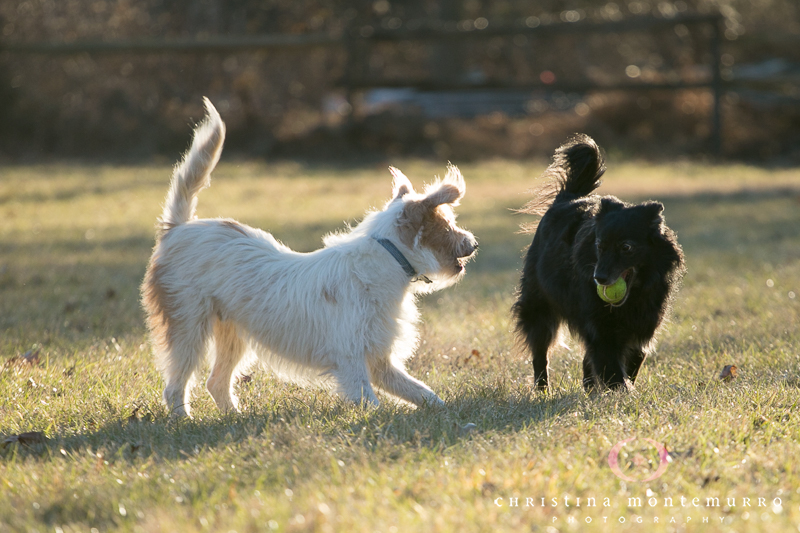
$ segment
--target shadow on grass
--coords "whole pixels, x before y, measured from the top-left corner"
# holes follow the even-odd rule
[[[540,393],[520,394],[516,391],[481,386],[442,407],[424,407],[416,409],[385,400],[380,408],[362,408],[343,402],[332,396],[310,402],[290,396],[260,410],[247,410],[242,413],[191,419],[172,419],[160,405],[151,412],[146,407],[126,419],[111,421],[79,434],[56,436],[39,442],[0,444],[0,459],[8,461],[22,458],[45,461],[60,457],[91,457],[100,467],[106,462],[122,461],[131,464],[147,461],[182,461],[207,450],[221,449],[232,444],[253,441],[260,447],[292,450],[310,437],[333,444],[346,444],[378,454],[399,452],[406,448],[439,451],[480,435],[523,432],[549,420],[575,410],[577,405],[586,399],[584,392],[572,391],[550,394]]]

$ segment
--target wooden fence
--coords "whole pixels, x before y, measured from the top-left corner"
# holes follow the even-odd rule
[[[349,98],[354,92],[379,87],[405,87],[428,91],[509,90],[560,92],[638,91],[708,89],[713,97],[710,143],[714,153],[720,154],[722,123],[720,103],[723,91],[721,72],[721,16],[717,14],[706,15],[684,14],[669,18],[636,17],[614,22],[599,22],[585,21],[544,24],[531,27],[523,21],[515,24],[486,24],[466,30],[455,25],[435,21],[412,28],[383,29],[369,26],[352,29],[339,36],[326,34],[214,36],[203,39],[145,39],[107,42],[103,41],[32,43],[0,43],[0,51],[15,54],[38,54],[53,55],[76,54],[118,54],[225,53],[255,51],[276,51],[332,46],[341,47],[348,56],[345,73],[338,85],[346,90]],[[707,26],[710,52],[709,78],[701,81],[682,80],[665,83],[652,83],[640,80],[613,84],[602,84],[589,81],[578,83],[528,83],[520,84],[494,80],[470,83],[455,78],[445,79],[435,77],[411,79],[390,79],[363,76],[363,66],[359,60],[369,48],[379,43],[413,41],[435,43],[458,43],[519,36],[546,37],[565,35],[613,34],[658,31],[678,26]]]

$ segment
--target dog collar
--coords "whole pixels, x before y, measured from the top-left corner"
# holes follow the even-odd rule
[[[390,240],[383,238],[373,237],[377,242],[387,250],[400,265],[406,274],[411,278],[411,282],[419,281],[423,281],[426,283],[433,283],[427,276],[419,274],[402,253]]]

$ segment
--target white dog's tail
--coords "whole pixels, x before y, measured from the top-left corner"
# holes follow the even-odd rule
[[[159,227],[163,232],[190,220],[194,217],[197,203],[197,196],[200,191],[210,185],[210,175],[219,160],[225,137],[225,126],[216,110],[208,98],[203,98],[207,114],[206,118],[195,128],[193,141],[191,147],[185,154],[181,162],[175,167],[166,199],[163,213],[158,222]]]

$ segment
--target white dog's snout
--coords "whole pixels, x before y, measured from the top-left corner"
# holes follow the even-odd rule
[[[478,243],[474,236],[470,236],[463,242],[459,252],[459,258],[467,258],[472,256],[478,249]]]

